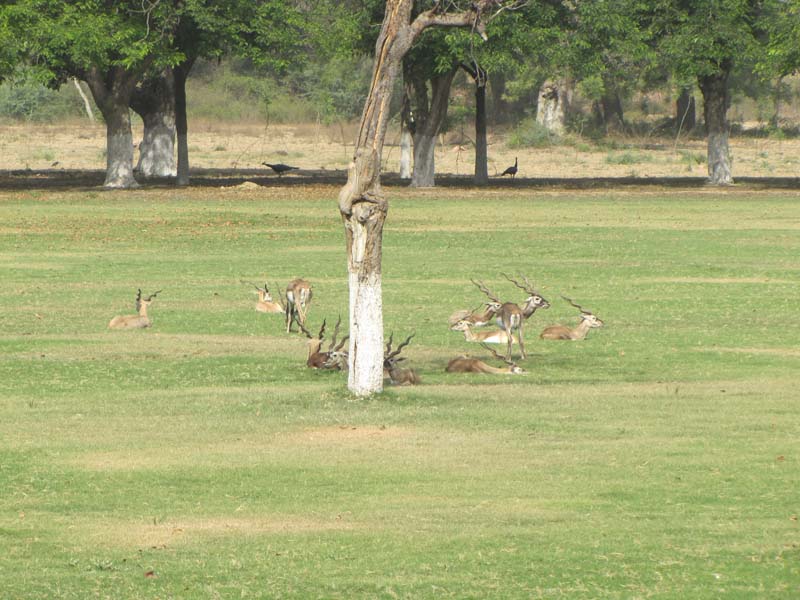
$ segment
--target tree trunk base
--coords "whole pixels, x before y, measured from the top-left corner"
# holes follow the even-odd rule
[[[364,279],[356,273],[349,274],[350,297],[350,368],[348,378],[348,387],[353,394],[363,397],[383,390],[383,359],[382,289],[380,273],[369,275]],[[381,360],[375,361],[374,356],[379,356]]]

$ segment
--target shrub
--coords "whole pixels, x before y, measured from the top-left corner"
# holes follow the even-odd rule
[[[536,148],[547,147],[555,144],[560,141],[559,137],[540,124],[533,118],[527,118],[520,123],[517,127],[510,135],[507,144],[511,148]]]

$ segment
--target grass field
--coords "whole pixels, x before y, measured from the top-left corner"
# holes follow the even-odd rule
[[[391,389],[367,401],[348,396],[343,374],[306,370],[304,337],[284,334],[280,316],[256,314],[252,292],[240,279],[284,285],[293,276],[306,276],[316,286],[310,326],[348,312],[343,234],[335,208],[336,186],[247,189],[0,192],[0,594],[2,598],[796,598],[800,596],[800,206],[796,192],[728,189],[594,191],[389,189],[391,207],[384,239],[385,330],[416,337],[404,353],[425,381],[421,387]],[[499,272],[526,273],[553,305],[528,322],[526,377],[447,375],[446,362],[464,351],[492,360],[445,325],[450,312],[479,305],[481,296],[468,280],[479,277],[506,298],[523,300]],[[595,312],[607,324],[580,343],[543,342],[535,334],[547,324],[577,322],[562,293]],[[163,290],[151,307],[152,329],[115,333],[105,328],[113,315],[131,313],[136,289]]]

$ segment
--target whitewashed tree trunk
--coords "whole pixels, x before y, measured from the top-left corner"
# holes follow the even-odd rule
[[[410,179],[412,175],[412,133],[405,127],[402,128],[400,140],[400,179]]]
[[[380,272],[360,281],[358,273],[349,273],[350,293],[350,354],[353,364],[359,363],[363,367],[350,369],[348,377],[348,387],[355,394],[361,396],[369,394],[383,386],[383,321],[376,316],[382,316],[382,289]],[[363,359],[359,355],[382,357],[380,361]]]
[[[730,102],[728,86],[728,79],[731,67],[724,61],[721,70],[715,74],[699,78],[699,82],[704,101],[704,115],[708,138],[708,165],[709,183],[716,185],[729,185],[733,183],[729,142],[729,124],[727,120],[727,112]]]
[[[415,137],[413,147],[414,164],[411,187],[435,187],[435,161],[436,135],[431,136],[423,133],[418,133]]]
[[[159,112],[143,115],[144,126],[143,137],[139,147],[140,153],[137,171],[145,177],[176,177],[177,171],[175,160],[175,124],[174,113],[165,113]]]
[[[567,85],[563,82],[556,82],[548,79],[540,88],[538,96],[536,121],[550,132],[557,135],[563,135],[565,131],[567,100],[568,98]]]

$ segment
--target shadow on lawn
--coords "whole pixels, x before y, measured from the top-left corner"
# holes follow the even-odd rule
[[[509,179],[491,177],[486,189],[525,189],[548,188],[575,189],[599,189],[625,187],[703,188],[708,186],[707,179],[702,177],[592,177],[558,178],[538,177]],[[343,185],[346,181],[346,172],[330,170],[301,170],[280,177],[264,169],[192,169],[191,174],[191,186],[202,187],[228,187],[250,182],[263,186],[272,187],[314,185]],[[0,170],[0,190],[73,190],[83,188],[93,189],[102,188],[106,172],[102,170],[77,170],[51,169],[38,171],[28,170]],[[733,188],[751,187],[757,189],[800,189],[800,177],[737,177]],[[474,189],[473,178],[467,175],[440,174],[435,177],[437,187]],[[174,178],[155,178],[146,180],[139,178],[141,189],[175,187]],[[396,173],[383,173],[381,183],[388,187],[406,187],[409,180],[401,180]]]

